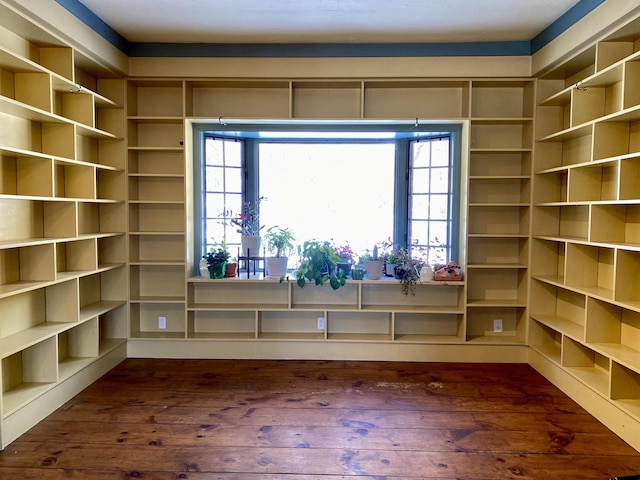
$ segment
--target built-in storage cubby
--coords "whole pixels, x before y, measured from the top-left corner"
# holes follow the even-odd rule
[[[441,343],[460,343],[464,341],[464,282],[454,282],[449,284],[434,282],[416,285],[416,294],[405,296],[398,281],[392,280],[366,281],[348,281],[346,285],[334,291],[327,285],[298,287],[295,282],[280,282],[276,280],[234,278],[217,280],[194,277],[188,280],[187,307],[187,330],[189,338],[208,339],[266,340],[337,340],[388,342]]]
[[[613,34],[547,72],[538,82],[538,97],[536,111],[536,152],[534,160],[530,316],[529,338],[531,347],[580,384],[586,386],[598,399],[603,398],[613,407],[606,415],[607,419],[618,418],[617,409],[624,412],[617,422],[625,424],[625,429],[617,431],[624,436],[630,418],[640,424],[640,390],[638,386],[640,367],[639,337],[640,327],[640,286],[637,279],[640,266],[640,192],[638,155],[640,151],[640,97],[637,86],[640,73],[637,48],[638,30],[634,27]],[[601,404],[585,395],[584,403],[596,414],[604,409]]]
[[[125,83],[102,66],[83,57],[80,62],[78,52],[28,22],[12,9],[0,6],[0,23],[11,26],[12,35],[3,37],[0,47],[0,114],[3,120],[0,135],[0,209],[3,213],[0,241],[0,346],[2,397],[0,404],[0,446],[4,447],[78,391],[124,358],[128,334],[126,256],[126,230]]]

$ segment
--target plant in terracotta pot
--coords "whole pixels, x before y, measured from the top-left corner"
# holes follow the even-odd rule
[[[283,228],[279,226],[272,226],[266,231],[265,239],[267,250],[274,255],[267,258],[267,266],[269,277],[276,278],[280,278],[287,274],[288,255],[294,247],[295,238],[291,230],[287,228]]]
[[[226,271],[226,264],[230,257],[230,253],[228,251],[224,242],[223,242],[211,247],[210,251],[203,256],[207,263],[210,278],[215,279],[224,278]]]
[[[298,252],[301,259],[300,263],[295,272],[296,280],[298,286],[303,288],[307,282],[311,282],[316,285],[322,285],[328,281],[332,289],[336,290],[345,285],[346,281],[343,271],[339,270],[336,273],[336,266],[340,259],[336,254],[329,242],[324,242],[312,240],[310,241],[305,241],[303,245],[298,247]]]
[[[238,258],[234,257],[227,262],[226,266],[226,270],[225,277],[231,278],[237,276],[238,272],[238,266],[237,259]]]

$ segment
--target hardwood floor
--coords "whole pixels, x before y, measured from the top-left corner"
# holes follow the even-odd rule
[[[77,396],[0,453],[0,478],[9,480],[92,479],[288,480],[425,479],[603,479],[640,474],[640,455],[527,365],[290,361],[128,360]]]

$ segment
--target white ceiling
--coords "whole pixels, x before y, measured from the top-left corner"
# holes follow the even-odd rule
[[[531,40],[580,0],[79,0],[90,10],[130,42],[211,43],[380,43],[409,42],[414,43],[505,41]]]

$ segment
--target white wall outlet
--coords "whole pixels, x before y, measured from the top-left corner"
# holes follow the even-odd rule
[[[317,329],[320,330],[324,330],[325,326],[325,320],[323,316],[317,318]]]
[[[493,322],[493,329],[494,333],[498,333],[503,332],[503,320],[501,319],[494,319]]]
[[[161,329],[166,329],[167,327],[166,321],[166,317],[162,316],[159,316],[158,319],[158,328]]]

